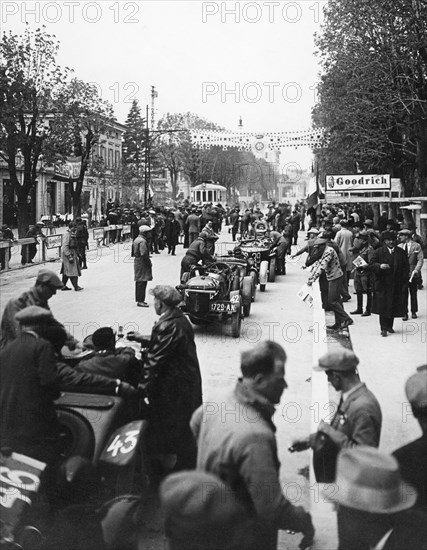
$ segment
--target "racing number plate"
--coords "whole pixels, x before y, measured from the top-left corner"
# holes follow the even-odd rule
[[[116,430],[110,437],[100,457],[100,461],[110,464],[124,466],[130,463],[137,451],[139,441],[142,429],[143,421],[134,421],[123,426]]]
[[[221,301],[223,302],[214,302],[210,303],[209,309],[211,312],[222,313],[233,313],[237,312],[237,303],[233,303],[225,301]]]

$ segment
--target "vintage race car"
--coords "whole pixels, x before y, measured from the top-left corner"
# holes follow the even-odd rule
[[[253,264],[257,271],[257,284],[259,283],[261,292],[265,291],[267,282],[274,282],[276,271],[276,255],[275,250],[271,248],[271,241],[267,238],[255,238],[257,239],[242,240],[235,248],[233,252],[236,258],[241,258],[247,261],[252,260]]]
[[[197,325],[206,325],[219,321],[225,323],[231,319],[231,335],[236,338],[240,336],[241,321],[245,313],[249,315],[252,298],[252,281],[250,277],[246,277],[246,281],[241,282],[240,272],[237,265],[228,264],[224,262],[216,262],[205,266],[194,265],[189,273],[184,274],[183,281],[177,288],[181,293],[183,300],[182,309],[189,317],[192,322]]]

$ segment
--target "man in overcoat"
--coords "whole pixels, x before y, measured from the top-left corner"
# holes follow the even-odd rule
[[[382,234],[383,240],[383,245],[374,252],[370,264],[375,277],[373,291],[373,300],[372,313],[379,315],[381,336],[386,337],[388,333],[394,333],[393,324],[395,317],[405,317],[407,309],[407,298],[406,289],[408,285],[409,277],[409,263],[407,254],[400,248],[396,244],[396,234],[391,231],[386,231]]]
[[[139,226],[139,235],[133,242],[132,248],[134,259],[134,270],[135,292],[135,300],[138,307],[148,307],[146,300],[145,302],[147,283],[153,279],[152,272],[152,264],[149,252],[149,245],[147,241],[147,235],[151,230],[150,226],[144,225]]]
[[[181,232],[181,226],[179,222],[175,217],[174,213],[170,212],[166,221],[165,230],[165,235],[167,242],[168,250],[168,254],[175,255],[176,247],[179,241],[179,237]]]

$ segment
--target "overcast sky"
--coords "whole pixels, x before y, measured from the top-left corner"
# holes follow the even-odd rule
[[[306,0],[291,2],[277,1],[243,2],[163,1],[66,1],[10,2],[3,0],[1,4],[1,29],[21,33],[26,21],[33,28],[43,25],[61,41],[58,63],[74,68],[76,77],[97,84],[104,98],[112,102],[119,122],[125,121],[132,99],[137,98],[143,109],[150,100],[150,86],[155,85],[158,92],[155,117],[159,118],[166,112],[194,112],[231,130],[236,130],[241,115],[245,131],[259,132],[304,129],[310,127],[310,112],[315,100],[315,87],[318,80],[318,61],[314,54],[313,34],[320,28],[324,1]],[[287,150],[281,153],[289,162],[307,158],[307,151]]]

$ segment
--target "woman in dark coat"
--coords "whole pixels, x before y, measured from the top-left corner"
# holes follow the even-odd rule
[[[182,298],[177,290],[170,286],[156,286],[152,291],[155,309],[160,318],[153,328],[150,340],[138,333],[129,333],[128,338],[141,342],[149,347],[144,363],[144,384],[149,401],[149,416],[150,424],[148,438],[149,454],[175,454],[177,458],[175,470],[195,468],[197,454],[195,442],[189,424],[192,414],[202,403],[201,377],[194,336],[193,328],[180,309],[176,307]]]
[[[174,213],[170,212],[166,221],[165,231],[165,235],[167,242],[168,250],[168,254],[175,255],[176,244],[177,245],[179,241],[179,237],[181,230],[181,226],[179,222],[175,218]]]
[[[385,231],[382,236],[384,241],[384,246],[374,251],[370,266],[375,276],[373,292],[373,303],[371,312],[379,315],[380,319],[381,336],[385,337],[389,333],[393,333],[393,323],[395,317],[405,317],[407,309],[407,301],[405,292],[409,279],[409,262],[408,257],[404,250],[396,246],[396,236],[394,232]]]

